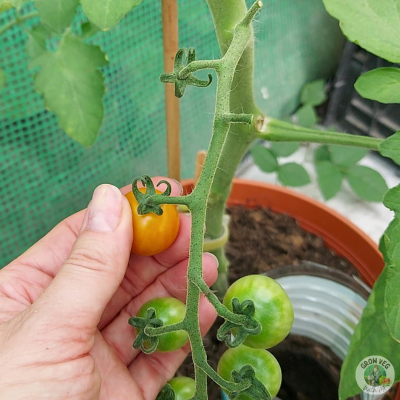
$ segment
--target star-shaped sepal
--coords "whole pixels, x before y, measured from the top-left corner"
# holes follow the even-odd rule
[[[139,205],[137,209],[139,215],[144,215],[149,213],[153,213],[159,216],[163,214],[163,211],[159,201],[155,203],[155,196],[162,196],[169,197],[171,193],[171,184],[164,180],[158,182],[157,187],[163,183],[167,185],[167,189],[161,193],[157,193],[153,183],[150,177],[146,175],[134,179],[132,183],[132,191]],[[137,184],[140,180],[146,190],[144,194],[137,186]]]
[[[136,316],[129,319],[129,324],[135,327],[137,332],[137,336],[132,346],[136,349],[140,348],[144,353],[149,354],[154,352],[158,346],[159,340],[158,336],[148,336],[145,332],[147,327],[155,327],[155,328],[163,326],[163,323],[161,319],[156,318],[156,313],[153,307],[148,308],[146,318],[142,318]]]
[[[245,365],[240,371],[233,370],[231,374],[232,378],[235,383],[240,383],[247,380],[251,382],[251,386],[246,389],[241,391],[233,392],[229,393],[228,396],[232,400],[243,394],[247,395],[246,398],[250,398],[254,400],[271,400],[271,395],[262,383],[256,378],[255,373],[253,367],[249,365]]]
[[[212,81],[212,75],[208,73],[208,80],[202,80],[196,77],[191,73],[186,74],[183,77],[180,73],[185,67],[195,60],[195,49],[193,48],[185,49],[187,48],[183,48],[177,51],[175,58],[174,65],[174,69],[172,73],[164,73],[160,76],[160,80],[164,83],[175,83],[175,97],[181,98],[184,94],[187,85],[199,87],[206,87],[210,85]],[[187,61],[186,66],[184,63],[184,57]]]
[[[253,301],[247,300],[242,303],[236,298],[232,298],[232,310],[234,314],[242,315],[246,316],[245,322],[241,324],[237,324],[230,321],[225,321],[223,325],[218,329],[217,336],[218,340],[224,341],[229,348],[234,348],[242,344],[249,334],[255,335],[261,332],[261,325],[254,317],[255,307]]]
[[[175,400],[176,398],[175,393],[171,386],[167,383],[162,389],[160,393],[158,395],[156,399],[157,400]]]

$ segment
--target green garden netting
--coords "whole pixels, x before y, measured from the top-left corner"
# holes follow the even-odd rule
[[[92,42],[99,45],[108,55],[109,65],[103,69],[106,80],[105,117],[99,138],[91,148],[85,149],[71,139],[59,128],[56,116],[44,108],[42,99],[33,88],[33,71],[28,70],[28,60],[25,53],[26,33],[21,27],[15,26],[0,37],[0,67],[7,72],[7,83],[0,93],[0,268],[24,251],[64,218],[86,206],[95,187],[103,182],[122,186],[128,184],[135,176],[145,173],[152,175],[163,175],[167,174],[164,105],[164,86],[158,79],[163,70],[161,11],[161,1],[144,0],[139,6],[126,16],[116,28],[93,37]],[[298,103],[299,92],[304,83],[333,74],[339,58],[343,42],[337,22],[326,14],[321,0],[269,0],[255,22],[256,42],[256,62],[255,91],[258,104],[269,116],[282,117],[293,111]],[[186,178],[193,175],[195,156],[198,150],[207,148],[210,137],[213,113],[215,84],[206,89],[189,88],[181,101],[181,119],[182,177]],[[198,58],[218,58],[219,51],[210,14],[205,0],[180,0],[179,5],[179,30],[181,47],[195,46]],[[0,28],[14,18],[14,11],[10,10],[0,15]],[[81,11],[75,21],[76,29],[85,17]],[[32,26],[38,23],[38,19],[29,21]],[[33,5],[27,5],[27,12],[32,11]]]

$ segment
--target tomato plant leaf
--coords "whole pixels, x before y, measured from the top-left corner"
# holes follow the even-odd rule
[[[327,11],[334,17],[340,21],[340,25],[343,32],[351,42],[355,42],[370,52],[389,61],[396,63],[400,61],[400,26],[399,22],[400,8],[400,2],[391,0],[366,0],[360,1],[338,0],[323,0]]]
[[[317,179],[319,187],[323,196],[325,200],[328,200],[336,195],[339,191],[341,187],[343,177],[341,171],[334,165],[329,161],[320,161],[315,164],[317,173]]]
[[[301,103],[304,105],[308,104],[312,106],[316,106],[322,104],[327,99],[324,86],[325,84],[324,80],[320,79],[315,81],[308,83],[302,88],[301,95]]]
[[[332,162],[337,166],[348,167],[355,164],[367,155],[370,150],[362,148],[347,146],[330,146],[329,148]]]
[[[49,35],[49,31],[47,29],[44,25],[40,25],[28,31],[28,40],[26,46],[26,51],[32,60],[46,52],[46,40]]]
[[[250,149],[254,161],[257,166],[263,171],[268,173],[276,171],[278,167],[278,162],[276,157],[272,151],[268,149],[261,145],[255,145]]]
[[[108,30],[116,26],[121,19],[130,11],[135,7],[140,4],[142,0],[81,0],[81,2],[83,9],[90,21],[103,30]]]
[[[400,257],[395,260],[399,263],[395,266],[388,266],[388,274],[385,295],[385,316],[386,320],[390,333],[394,340],[400,343],[400,289]]]
[[[312,105],[307,104],[307,105],[300,107],[292,117],[292,119],[293,123],[304,127],[309,128],[313,127],[316,123],[317,121],[317,117],[314,109]]]
[[[100,29],[89,21],[84,23],[81,26],[81,37],[84,39],[90,38],[100,31],[102,31]]]
[[[103,74],[97,69],[107,63],[105,56],[99,47],[83,43],[79,37],[68,34],[63,37],[57,51],[53,53],[45,52],[31,63],[31,67],[40,66],[41,70],[35,77],[35,86],[38,92],[44,96],[46,107],[57,114],[61,128],[71,137],[83,145],[88,146],[92,145],[97,138],[104,114],[102,99],[104,93]]]
[[[41,21],[55,32],[58,33],[62,33],[64,29],[70,26],[75,15],[76,10],[80,0],[35,0],[35,5],[41,17]]]
[[[0,69],[0,91],[3,88],[6,83],[7,75],[6,77],[6,72],[2,69]]]
[[[366,166],[355,165],[350,167],[347,171],[346,175],[352,189],[361,199],[373,202],[378,202],[382,201],[384,195],[388,189],[388,187],[383,177],[376,171]]]
[[[15,7],[16,8],[17,8],[21,7],[23,3],[27,1],[28,0],[4,0],[2,1],[0,0],[0,13],[8,10]]]
[[[395,212],[395,218],[389,225],[384,234],[380,244],[380,249],[384,257],[385,262],[389,267],[385,296],[385,318],[391,334],[394,339],[400,342],[400,254],[400,184],[387,192],[383,201],[385,206],[389,209]]]
[[[390,189],[385,195],[383,201],[385,207],[395,212],[396,213],[400,213],[400,185]],[[400,236],[399,239],[400,241]]]
[[[388,67],[386,68],[379,68],[365,73],[358,78],[355,84],[355,88],[361,96],[367,99],[375,100],[379,102],[387,104],[390,103],[400,103],[400,68]]]
[[[355,372],[359,363],[365,358],[377,353],[381,356],[387,358],[392,364],[396,373],[395,380],[400,380],[400,358],[396,355],[400,354],[400,343],[396,342],[390,335],[388,327],[385,320],[384,309],[384,300],[386,283],[389,270],[386,267],[381,274],[375,284],[362,315],[361,319],[356,328],[351,340],[347,356],[342,366],[339,390],[339,399],[344,400],[361,392],[355,378]]]
[[[311,182],[308,174],[304,167],[296,163],[288,163],[283,165],[279,166],[278,171],[278,178],[285,186],[289,186],[296,187],[303,186]]]
[[[322,145],[314,151],[314,162],[316,163],[320,161],[331,161],[331,157],[329,149],[327,145]]]
[[[294,142],[273,142],[271,145],[270,150],[278,157],[287,157],[291,155],[299,149],[300,145],[300,143]]]
[[[381,155],[385,157],[390,158],[397,164],[400,165],[400,131],[397,131],[397,132],[390,136],[382,142],[380,143],[379,147],[379,151]]]

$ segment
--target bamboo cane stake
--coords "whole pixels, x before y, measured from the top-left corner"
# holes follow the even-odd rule
[[[170,84],[165,84],[165,91],[166,124],[167,132],[167,145],[168,167],[168,175],[169,177],[180,181],[180,125],[179,102],[174,93],[174,85]],[[163,43],[164,51],[164,72],[172,72],[174,63],[175,56],[178,50],[178,11],[177,0],[162,0]]]

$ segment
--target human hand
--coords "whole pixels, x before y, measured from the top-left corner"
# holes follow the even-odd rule
[[[185,302],[190,226],[190,217],[180,214],[180,231],[173,245],[163,253],[152,257],[145,257],[130,254],[132,240],[131,211],[127,200],[118,189],[110,185],[102,185],[96,189],[88,208],[66,219],[25,253],[0,271],[0,400],[39,399],[89,400],[94,399],[111,400],[154,399],[164,384],[172,377],[190,349],[189,344],[174,352],[145,355],[131,347],[135,337],[134,330],[128,323],[129,318],[137,313],[140,307],[151,298],[173,296]],[[215,310],[203,297],[200,302],[201,328],[204,334],[215,320]],[[203,272],[205,281],[210,285],[217,278],[217,262],[211,254],[203,254]],[[178,185],[172,181],[173,195],[179,194]],[[123,188],[124,194],[130,189]]]

